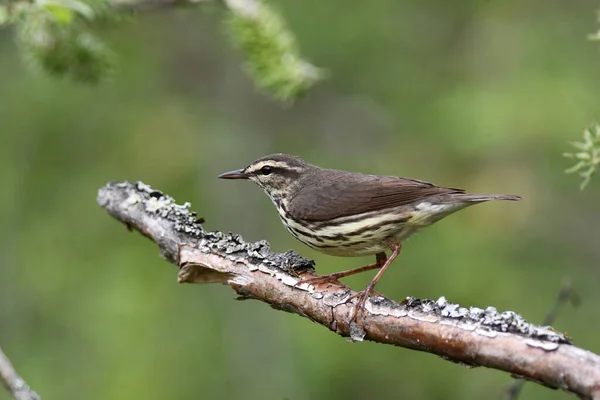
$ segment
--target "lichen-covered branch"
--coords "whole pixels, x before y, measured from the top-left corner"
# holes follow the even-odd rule
[[[316,276],[312,262],[291,251],[282,254],[272,253],[267,242],[245,243],[240,235],[205,231],[194,212],[189,211],[189,204],[177,205],[172,198],[142,183],[108,183],[98,194],[98,201],[112,216],[156,242],[163,257],[179,267],[178,281],[182,283],[226,283],[242,298],[255,299],[268,303],[274,308],[298,314],[324,326],[338,334],[356,341],[367,340],[433,353],[453,362],[498,369],[552,388],[560,388],[588,399],[600,399],[600,356],[572,345],[570,338],[548,327],[537,326],[524,321],[520,315],[510,311],[500,313],[494,308],[465,308],[449,302],[443,297],[436,301],[408,298],[399,303],[376,295],[366,303],[366,311],[359,313],[358,324],[349,325],[348,321],[356,300],[346,301],[355,293],[343,284],[325,284],[315,287],[304,284],[296,286],[299,280]]]
[[[546,325],[552,325],[557,317],[560,308],[569,302],[577,306],[579,302],[579,297],[571,285],[570,281],[566,280],[563,283],[563,287],[559,293],[554,304],[544,319],[543,324]],[[518,397],[526,381],[522,379],[517,379],[506,389],[507,400],[516,400]]]
[[[8,358],[0,347],[0,377],[4,386],[11,394],[15,400],[40,400],[40,398],[26,383],[17,373]]]

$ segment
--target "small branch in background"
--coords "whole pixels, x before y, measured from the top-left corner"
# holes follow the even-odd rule
[[[40,400],[40,398],[26,383],[17,373],[8,358],[0,347],[0,377],[5,387],[12,395],[15,400]]]
[[[553,307],[546,316],[543,322],[544,325],[552,325],[555,321],[561,308],[566,304],[570,302],[573,306],[577,306],[580,304],[580,300],[579,296],[572,286],[570,281],[568,279],[564,279],[563,286],[556,299],[555,303]]]
[[[118,13],[146,11],[178,7],[185,7],[218,2],[218,0],[106,0],[102,2],[79,0],[43,0],[37,1],[19,0],[14,3],[0,4],[0,26],[16,25],[18,42],[25,60],[29,65],[52,75],[86,83],[98,83],[109,76],[115,64],[113,54],[91,31],[92,24]],[[233,43],[246,55],[245,68],[257,86],[276,99],[289,103],[301,97],[317,82],[325,77],[325,73],[302,58],[293,34],[286,25],[284,18],[264,0],[224,0],[225,24]]]
[[[600,30],[597,31],[597,32],[588,35],[588,39],[594,41],[600,41]],[[600,10],[596,12],[598,22],[600,22]]]
[[[257,85],[281,101],[291,101],[302,96],[317,82],[325,77],[325,72],[302,59],[295,38],[286,25],[283,17],[274,9],[261,0],[224,0],[230,12],[226,22],[232,40],[246,55],[246,69],[253,78]]]
[[[202,3],[214,3],[214,0],[132,0],[107,0],[107,3],[110,9],[119,12],[142,12],[162,9],[167,8],[196,6]]]
[[[572,142],[571,145],[580,151],[564,153],[564,157],[576,160],[576,164],[566,170],[565,173],[577,173],[583,179],[580,185],[580,189],[583,190],[589,183],[593,175],[600,164],[600,125],[595,124],[584,131],[583,140],[579,142]]]
[[[554,324],[560,310],[563,306],[570,302],[573,306],[577,306],[579,304],[580,300],[578,295],[572,287],[570,280],[565,279],[562,288],[559,293],[553,306],[548,313],[543,321],[543,325],[549,326]],[[506,390],[507,400],[516,400],[518,397],[526,381],[522,379],[516,379]]]
[[[350,324],[349,319],[356,303],[355,292],[343,284],[297,285],[300,280],[316,277],[312,262],[291,251],[282,254],[272,253],[267,242],[245,243],[240,235],[205,231],[197,219],[197,214],[189,210],[189,203],[178,205],[171,197],[140,182],[134,183],[125,182],[108,184],[99,190],[97,201],[113,217],[157,243],[162,256],[179,267],[178,282],[183,283],[221,283],[229,285],[242,299],[255,299],[269,304],[272,308],[297,314],[323,326],[337,334],[355,341],[368,340],[431,353],[460,364],[498,369],[552,388],[559,388],[588,399],[600,399],[600,356],[574,346],[567,336],[549,327],[539,326],[527,322],[518,314],[512,311],[498,312],[493,306],[483,309],[475,307],[466,308],[440,297],[437,301],[408,298],[399,303],[381,296],[371,297],[359,315],[357,324]]]

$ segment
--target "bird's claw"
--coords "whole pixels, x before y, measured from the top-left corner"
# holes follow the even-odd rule
[[[371,295],[379,296],[380,297],[385,297],[380,293],[367,287],[363,290],[356,293],[348,298],[345,302],[348,302],[356,297],[358,299],[355,305],[350,318],[349,323],[357,322],[358,312],[362,309],[364,309],[366,301],[368,300]]]
[[[318,276],[313,278],[303,279],[297,282],[294,286],[298,286],[302,284],[309,284],[315,286],[319,284],[325,283],[329,283],[341,285],[342,283],[339,281],[340,275],[335,273],[333,274]]]

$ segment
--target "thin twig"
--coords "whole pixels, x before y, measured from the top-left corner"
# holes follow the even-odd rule
[[[566,303],[571,302],[575,307],[579,302],[579,297],[573,288],[569,280],[565,279],[562,287],[557,297],[553,306],[544,319],[543,325],[549,326],[554,324],[560,310]],[[523,379],[517,379],[505,390],[507,400],[517,400],[518,397],[526,381]]]
[[[359,314],[357,324],[350,324],[349,319],[357,300],[349,300],[355,292],[343,284],[297,285],[300,280],[316,277],[310,261],[292,252],[278,254],[271,252],[267,242],[246,243],[239,235],[205,231],[197,221],[197,214],[189,211],[189,204],[177,205],[172,198],[140,182],[134,183],[108,183],[98,192],[98,202],[114,217],[157,243],[162,256],[179,267],[178,282],[183,283],[226,283],[243,299],[256,299],[270,304],[273,308],[298,314],[326,327],[337,334],[355,341],[366,340],[432,353],[454,362],[497,369],[528,379],[552,388],[559,388],[587,399],[600,400],[600,356],[572,345],[569,338],[551,328],[533,325],[525,321],[519,314],[509,311],[500,313],[493,307],[482,309],[474,307],[466,308],[451,303],[442,297],[436,301],[407,298],[401,304],[376,295],[366,302],[364,311]]]
[[[574,306],[578,305],[580,301],[579,297],[577,293],[572,286],[570,280],[565,279],[562,287],[556,299],[555,303],[553,307],[548,313],[545,318],[543,322],[544,325],[552,325],[555,321],[561,308],[569,302]]]
[[[185,7],[195,6],[202,3],[212,2],[212,0],[108,0],[108,4],[112,10],[123,12],[138,12],[162,9],[167,8],[176,7],[180,8]]]
[[[0,347],[0,377],[5,387],[12,395],[15,400],[40,400],[40,398],[26,383],[17,373],[8,358]]]

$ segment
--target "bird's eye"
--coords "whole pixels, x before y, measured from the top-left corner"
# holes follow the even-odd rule
[[[268,175],[272,173],[273,172],[273,168],[267,164],[260,169],[261,174],[264,175]]]

